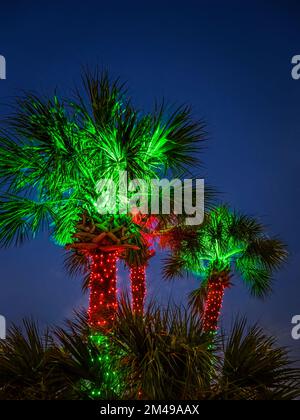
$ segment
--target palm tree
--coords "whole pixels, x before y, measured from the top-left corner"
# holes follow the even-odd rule
[[[116,291],[116,262],[129,249],[137,251],[144,246],[140,226],[133,222],[131,214],[110,214],[113,210],[108,208],[106,214],[100,214],[96,204],[100,196],[96,187],[100,179],[110,179],[118,185],[121,171],[127,171],[128,180],[139,179],[150,180],[169,170],[178,173],[199,163],[196,155],[204,136],[202,123],[192,122],[189,108],[180,108],[169,116],[163,106],[156,108],[154,112],[142,115],[135,110],[118,81],[111,82],[106,73],[93,75],[88,73],[83,78],[85,91],[83,95],[77,94],[74,100],[61,100],[56,96],[52,99],[38,97],[30,93],[18,100],[15,113],[8,120],[7,126],[0,137],[0,179],[2,191],[0,205],[0,246],[18,245],[34,236],[45,227],[57,244],[65,247],[76,256],[69,260],[84,261],[89,273],[90,302],[89,307],[90,324],[95,327],[108,328],[113,320],[117,304]],[[114,207],[122,208],[121,200],[117,200]]]
[[[7,339],[0,341],[0,400],[25,400],[29,399],[38,400],[77,399],[114,399],[120,396],[122,392],[122,372],[117,365],[120,351],[113,348],[113,343],[107,343],[107,336],[102,336],[102,340],[95,341],[87,322],[87,318],[78,313],[75,321],[67,321],[65,328],[56,328],[53,332],[48,329],[42,333],[34,321],[25,319],[21,328],[14,325],[9,329]]]
[[[216,332],[225,290],[231,286],[231,280],[234,273],[239,275],[254,296],[262,298],[272,291],[272,273],[281,266],[287,256],[286,248],[278,238],[269,238],[265,233],[264,227],[253,218],[230,211],[227,207],[223,206],[215,209],[206,215],[204,223],[198,230],[188,229],[170,232],[168,242],[172,245],[173,251],[167,260],[164,269],[164,276],[169,279],[178,276],[182,276],[184,272],[190,271],[202,279],[201,287],[191,295],[191,302],[204,309],[204,329],[208,332]]]
[[[57,398],[57,391],[61,385],[59,379],[54,377],[50,361],[54,351],[55,343],[48,329],[42,335],[37,325],[31,320],[24,320],[21,328],[14,325],[9,328],[6,340],[0,340],[0,399],[39,399],[44,400]]]
[[[184,400],[292,400],[300,397],[300,369],[294,367],[287,350],[278,346],[274,337],[267,336],[257,325],[248,326],[245,319],[237,319],[230,331],[219,336],[210,337],[203,330],[200,317],[183,309],[170,307],[164,310],[152,304],[146,308],[144,317],[138,317],[133,314],[128,300],[121,300],[112,332],[104,335],[90,329],[86,314],[78,314],[75,320],[67,321],[65,326],[40,334],[35,322],[25,320],[22,328],[13,326],[8,332],[7,340],[0,341],[0,399],[45,399],[98,400],[107,399]]]
[[[251,326],[247,325],[246,318],[237,318],[228,334],[223,332],[221,339],[221,346],[219,357],[220,362],[216,379],[211,391],[211,399],[232,400],[290,400],[299,398],[300,384],[300,371],[295,367],[295,363],[291,362],[288,350],[277,345],[277,341],[273,336],[269,336],[256,324]]]
[[[120,303],[111,338],[115,345],[122,350],[124,362],[128,368],[126,379],[128,395],[128,399],[165,400],[199,399],[201,391],[209,389],[212,376],[214,372],[214,356],[209,349],[210,339],[203,331],[201,319],[184,308],[176,308],[169,306],[165,309],[159,307],[153,303],[147,306],[143,317],[138,317],[132,312],[127,299],[123,298]]]
[[[139,393],[144,399],[159,400],[290,400],[300,397],[300,371],[291,360],[287,349],[279,347],[274,337],[266,335],[258,325],[248,326],[246,318],[236,319],[230,331],[212,337],[207,334],[200,317],[182,308],[169,307],[163,310],[152,303],[146,310],[144,317],[134,317],[125,299],[119,307],[112,337],[113,342],[123,350],[123,357],[127,367],[127,389],[132,391],[130,398],[136,398]]]

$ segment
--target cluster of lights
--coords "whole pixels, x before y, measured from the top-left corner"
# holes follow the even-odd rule
[[[93,333],[89,338],[91,343],[97,346],[99,353],[97,356],[91,354],[91,363],[98,365],[102,372],[101,379],[101,385],[97,386],[96,384],[90,388],[89,392],[91,399],[100,399],[107,398],[108,394],[109,395],[119,396],[124,386],[120,371],[116,370],[115,356],[112,355],[111,343],[110,342],[109,337],[100,333]]]
[[[222,276],[220,276],[210,280],[208,283],[208,293],[205,308],[203,325],[204,331],[209,333],[216,332],[218,328],[218,321],[220,316],[224,294],[226,287],[227,287]]]
[[[144,311],[144,304],[146,292],[146,266],[132,266],[130,269],[131,292],[132,294],[132,306],[133,312],[137,314],[142,315]]]
[[[90,300],[88,313],[89,323],[92,328],[99,329],[109,329],[113,322],[117,307],[117,267],[116,267],[118,256],[117,252],[104,252],[98,251],[89,255],[90,259],[90,280],[89,284],[90,290]]]

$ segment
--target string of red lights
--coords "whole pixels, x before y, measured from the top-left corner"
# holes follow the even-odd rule
[[[90,326],[96,329],[109,329],[113,322],[117,307],[117,267],[116,267],[118,256],[117,251],[111,252],[94,251],[96,252],[89,254],[90,262],[90,280],[89,284],[90,290],[90,298],[88,314],[89,322]]]
[[[217,331],[218,327],[218,322],[221,312],[222,304],[226,287],[226,283],[224,283],[224,280],[221,276],[216,278],[212,279],[208,282],[208,292],[206,301],[205,306],[204,318],[203,323],[203,328],[205,332],[212,332]]]
[[[146,266],[131,266],[130,271],[131,290],[132,296],[132,308],[134,313],[139,314],[143,314],[144,310],[144,305],[146,293]]]

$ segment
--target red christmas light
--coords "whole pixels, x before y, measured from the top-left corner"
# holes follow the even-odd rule
[[[220,316],[225,289],[229,286],[224,281],[224,280],[221,276],[216,278],[211,279],[208,284],[208,293],[206,302],[205,307],[204,315],[203,326],[205,332],[213,332],[217,331],[218,327],[218,321]]]
[[[143,314],[144,310],[144,304],[146,293],[146,266],[131,266],[130,269],[131,291],[132,295],[132,308],[134,313],[139,314]]]
[[[117,290],[116,286],[117,278],[117,267],[116,267],[118,256],[117,251],[109,252],[96,251],[90,254],[89,253],[90,263],[90,280],[89,284],[90,290],[90,297],[88,313],[89,322],[90,326],[96,329],[109,329],[112,325],[117,307]]]

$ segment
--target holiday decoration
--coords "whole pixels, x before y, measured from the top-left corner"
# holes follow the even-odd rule
[[[99,384],[84,384],[84,389],[88,389],[89,395],[92,399],[106,399],[108,395],[118,397],[125,385],[124,380],[122,376],[122,372],[117,365],[121,355],[121,350],[114,348],[108,336],[100,333],[95,333],[89,336],[89,341],[93,347],[93,351],[89,350],[91,359],[91,363],[100,369]]]
[[[89,264],[89,282],[90,296],[88,314],[90,326],[96,329],[107,330],[111,328],[117,308],[117,259],[127,250],[138,251],[139,247],[129,242],[130,238],[135,236],[136,226],[131,222],[130,224],[127,217],[119,219],[113,218],[98,226],[94,225],[88,217],[84,216],[80,223],[77,226],[77,233],[73,235],[76,240],[72,243],[68,245],[68,249],[75,250],[84,254]]]
[[[137,212],[133,212],[132,217],[133,223],[140,227],[141,239],[140,249],[137,251],[133,251],[129,249],[125,255],[125,260],[130,271],[132,306],[133,312],[142,316],[144,312],[145,297],[147,292],[146,280],[146,272],[149,260],[155,255],[154,244],[155,233],[158,223],[158,216],[146,215]]]
[[[7,119],[7,127],[3,127],[0,136],[0,178],[1,190],[0,213],[0,245],[5,247],[23,243],[26,239],[35,238],[40,231],[47,229],[52,240],[80,258],[85,266],[92,265],[89,283],[91,291],[89,314],[92,325],[103,326],[105,311],[108,317],[106,326],[110,324],[112,311],[116,304],[116,279],[115,264],[117,256],[122,259],[129,248],[133,253],[143,247],[142,227],[133,222],[129,202],[136,192],[127,195],[129,182],[140,178],[149,183],[153,179],[159,179],[159,174],[168,172],[174,176],[199,163],[197,152],[201,147],[205,136],[204,123],[192,121],[190,109],[182,106],[169,114],[163,105],[151,113],[143,114],[137,111],[120,83],[110,79],[107,73],[86,73],[83,78],[83,90],[70,99],[57,97],[45,98],[29,93],[18,99],[13,116]],[[124,172],[126,175],[126,201],[122,194],[106,194],[103,202],[100,185],[104,179],[105,185],[122,186]],[[143,266],[147,263],[143,259],[142,264],[133,264]]]
[[[132,266],[130,269],[131,292],[132,294],[132,308],[134,313],[141,315],[143,314],[144,304],[146,293],[146,266]]]
[[[91,261],[90,266],[90,300],[88,312],[89,322],[90,326],[96,328],[108,328],[112,325],[117,307],[117,293],[116,295],[117,287],[116,283],[117,281],[117,270],[116,265],[118,256],[117,252],[102,252],[98,251],[88,255]]]
[[[171,230],[162,238],[168,245],[172,252],[164,267],[165,277],[173,278],[182,275],[184,271],[191,271],[202,279],[200,290],[206,289],[206,293],[201,295],[206,299],[203,306],[200,299],[199,311],[204,308],[203,320],[205,332],[216,332],[224,295],[225,289],[230,287],[230,281],[233,274],[239,274],[254,296],[263,297],[271,291],[272,277],[273,271],[279,268],[285,259],[287,254],[284,246],[280,240],[271,238],[265,234],[263,226],[253,218],[233,212],[224,206],[214,209],[206,216],[203,224],[196,228],[175,228]],[[197,299],[194,299],[193,304],[197,304]]]
[[[203,319],[203,326],[204,332],[212,332],[217,331],[218,325],[218,321],[220,316],[225,290],[227,288],[230,286],[229,281],[229,272],[225,272],[220,274],[212,275],[207,284],[207,295]]]

